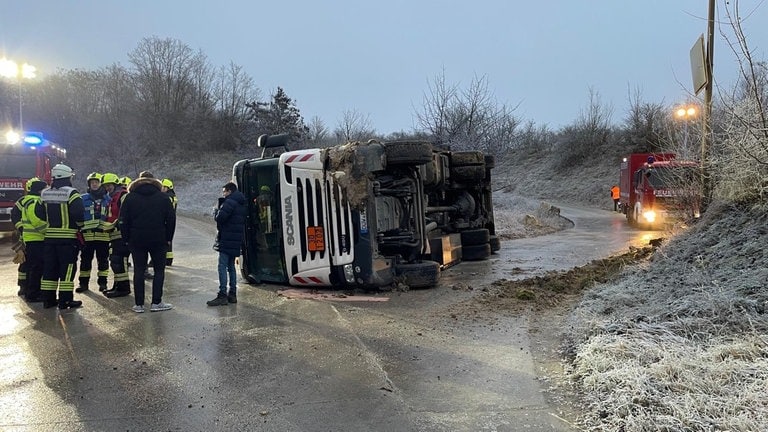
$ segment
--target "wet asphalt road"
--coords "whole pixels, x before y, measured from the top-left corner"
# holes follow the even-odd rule
[[[525,277],[552,269],[569,268],[646,241],[649,233],[630,230],[621,216],[608,211],[563,207],[562,215],[575,221],[575,228],[548,236],[503,242],[501,252],[485,262],[463,263],[446,271],[440,286],[435,289],[374,294],[385,302],[290,299],[277,293],[281,286],[240,284],[239,304],[208,308],[204,302],[216,296],[216,253],[211,249],[213,225],[181,217],[174,243],[175,263],[167,272],[164,301],[174,303],[173,311],[138,314],[131,311],[133,296],[110,300],[93,291],[74,296],[84,301],[83,309],[61,312],[21,301],[16,295],[15,272],[8,239],[0,241],[0,429],[16,431],[143,431],[148,430],[201,431],[221,430],[312,431],[575,431],[546,400],[530,351],[528,317],[498,317],[493,325],[459,322],[451,314],[452,305],[472,298],[474,291],[451,289],[459,283],[475,287],[524,271]]]

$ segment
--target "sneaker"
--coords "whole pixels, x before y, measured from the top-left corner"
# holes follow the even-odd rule
[[[151,304],[150,310],[151,312],[164,311],[169,310],[173,308],[173,305],[168,303],[161,302],[157,304]]]
[[[214,299],[207,302],[208,307],[209,306],[221,306],[226,305],[228,304],[228,300],[227,296],[219,295]]]
[[[229,294],[227,297],[229,303],[233,303],[233,304],[237,303],[237,298],[236,294]]]
[[[132,308],[133,311],[137,313],[144,313],[145,311],[145,309],[143,305],[134,305]]]
[[[89,289],[87,285],[79,285],[75,290],[75,292],[80,293],[87,291]]]

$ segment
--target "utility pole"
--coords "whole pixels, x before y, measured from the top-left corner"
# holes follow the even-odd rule
[[[702,119],[703,129],[701,147],[701,165],[702,197],[701,212],[705,211],[712,199],[712,186],[710,153],[712,130],[712,106],[713,84],[714,79],[713,74],[714,34],[715,0],[709,0],[707,40],[705,64],[706,68],[706,77],[705,96]]]

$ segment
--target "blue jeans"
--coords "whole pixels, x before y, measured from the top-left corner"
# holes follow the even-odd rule
[[[236,289],[237,275],[235,265],[235,257],[219,251],[218,269],[219,281],[219,295],[225,296],[230,295],[236,295]],[[229,293],[227,290],[227,280],[229,276]]]

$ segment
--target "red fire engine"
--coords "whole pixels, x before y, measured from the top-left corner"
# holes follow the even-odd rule
[[[638,153],[629,155],[623,159],[620,169],[620,208],[630,224],[656,229],[666,223],[700,217],[700,189],[698,183],[699,164],[694,161],[676,159],[675,153]]]
[[[25,193],[25,184],[31,177],[38,177],[50,185],[51,179],[51,168],[58,163],[63,161],[66,156],[66,150],[54,143],[44,138],[42,133],[36,132],[26,132],[22,134],[10,132],[0,138],[0,231],[13,231],[14,228],[10,218],[11,211],[17,199]]]

